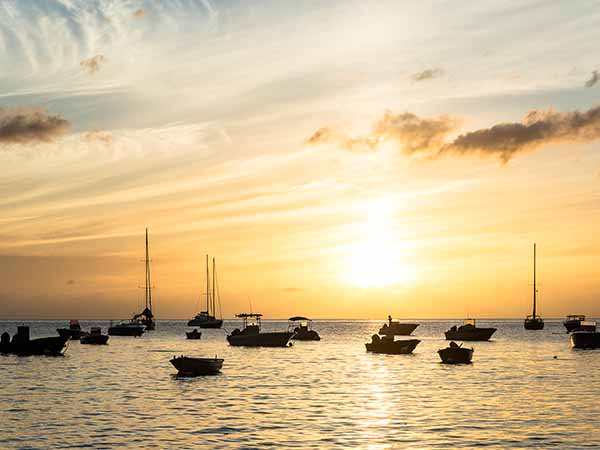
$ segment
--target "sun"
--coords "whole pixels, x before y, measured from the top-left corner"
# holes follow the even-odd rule
[[[414,278],[414,269],[403,261],[403,256],[407,250],[395,232],[394,203],[388,199],[381,199],[368,203],[364,209],[365,219],[359,226],[360,239],[349,247],[346,276],[348,283],[362,288],[375,287],[383,287],[407,282]]]

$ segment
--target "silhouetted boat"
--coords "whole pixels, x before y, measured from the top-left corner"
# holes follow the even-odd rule
[[[63,355],[67,348],[68,342],[71,338],[64,336],[59,336],[30,339],[29,326],[19,326],[11,341],[9,333],[5,332],[0,337],[0,353],[9,354],[14,354],[20,356],[31,356],[36,355],[55,356],[59,356]]]
[[[578,330],[580,327],[582,322],[586,321],[586,316],[584,315],[568,315],[563,323],[563,324],[566,329],[568,333]]]
[[[243,330],[236,329],[226,338],[230,345],[235,346],[262,347],[286,347],[290,345],[290,341],[293,336],[291,332],[260,332],[262,314],[244,313],[236,315],[236,317],[243,319]]]
[[[312,329],[312,321],[308,318],[300,316],[295,316],[288,319],[289,321],[288,330],[293,330],[293,340],[312,341],[320,341],[320,336],[316,331]]]
[[[579,349],[595,349],[600,348],[600,333],[596,329],[596,322],[590,322],[583,322],[582,324],[586,325],[586,330],[579,330],[572,332],[570,336],[571,344],[572,348]]]
[[[149,249],[148,230],[146,227],[145,250],[145,306],[144,310],[140,313],[133,316],[132,322],[138,322],[142,324],[148,332],[150,330],[155,330],[156,323],[155,322],[152,310],[152,291],[150,267]]]
[[[393,323],[391,316],[388,316],[388,323],[385,324],[380,328],[379,333],[381,335],[389,335],[393,336],[395,335],[402,336],[406,336],[411,335],[414,330],[419,326],[419,324],[411,323],[402,323],[397,321]]]
[[[178,376],[188,376],[211,375],[218,374],[222,368],[224,360],[217,358],[201,358],[187,357],[183,356],[171,358],[170,362],[178,371]]]
[[[475,319],[465,319],[462,326],[456,327],[455,325],[445,332],[445,336],[446,340],[473,341],[488,341],[497,329],[495,328],[477,328]]]
[[[542,330],[544,327],[544,322],[541,317],[536,315],[537,297],[536,272],[536,245],[534,242],[534,268],[533,275],[534,273],[533,286],[533,311],[532,315],[526,317],[524,324],[524,328],[528,330]]]
[[[421,341],[417,339],[399,340],[395,340],[394,336],[388,335],[381,337],[375,333],[372,337],[372,342],[365,344],[366,350],[373,353],[392,354],[410,354]]]
[[[146,327],[142,323],[135,321],[125,321],[115,325],[111,325],[108,329],[108,335],[115,336],[130,336],[137,337],[141,336],[144,332]]]
[[[102,335],[100,327],[92,327],[90,333],[80,337],[80,344],[99,345],[104,345],[108,343],[109,337],[108,335]]]
[[[89,334],[85,331],[83,331],[78,321],[76,320],[70,320],[69,324],[69,328],[58,328],[57,331],[59,335],[63,337],[67,337],[74,340],[79,340],[81,336]]]
[[[471,348],[466,348],[459,345],[452,341],[447,348],[441,349],[437,351],[443,363],[450,364],[467,364],[471,363],[474,350]]]
[[[196,340],[201,339],[201,332],[196,329],[193,330],[189,332],[186,332],[186,338],[192,340]]]
[[[220,300],[218,296],[218,291],[216,288],[217,284],[216,280],[215,257],[212,261],[213,266],[212,269],[212,290],[211,288],[209,276],[209,268],[208,255],[206,255],[206,311],[201,311],[192,319],[188,321],[187,326],[197,326],[201,328],[221,328],[224,320],[216,318],[216,307],[217,301],[220,306]]]

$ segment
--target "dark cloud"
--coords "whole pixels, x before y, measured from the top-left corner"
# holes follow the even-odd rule
[[[0,144],[5,143],[18,143],[49,142],[65,134],[69,131],[70,125],[68,121],[57,115],[50,115],[41,109],[29,108],[10,108],[8,109],[0,108]]]
[[[66,284],[69,285],[74,285],[76,283],[75,280],[71,279],[69,280],[68,280]]]
[[[143,18],[145,15],[145,10],[140,8],[141,9],[137,9],[133,14],[134,17],[137,18]]]
[[[431,69],[428,69],[411,75],[411,79],[416,82],[427,80],[439,77],[443,75],[444,71],[440,68],[435,68]]]
[[[106,63],[106,59],[103,55],[99,54],[91,58],[80,61],[80,66],[90,74],[97,72],[100,68],[102,64]]]
[[[600,75],[598,71],[596,70],[594,70],[590,79],[585,82],[585,87],[593,87],[600,79]]]

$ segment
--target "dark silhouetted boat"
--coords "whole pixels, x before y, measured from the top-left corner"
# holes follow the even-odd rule
[[[133,316],[132,322],[139,322],[144,326],[146,331],[155,330],[156,325],[152,309],[152,291],[150,267],[149,248],[148,230],[146,227],[145,248],[145,287],[144,285],[145,293],[145,307],[142,312]]]
[[[470,364],[472,361],[472,357],[474,352],[474,348],[466,348],[459,345],[452,341],[447,348],[441,349],[437,351],[443,363],[448,364]]]
[[[381,337],[377,334],[373,334],[371,343],[366,343],[365,345],[367,352],[386,354],[410,354],[421,341],[417,339],[395,340],[395,336],[389,335]]]
[[[224,360],[216,357],[214,358],[203,358],[187,357],[183,355],[179,357],[175,357],[170,360],[171,364],[178,370],[178,376],[188,376],[211,375],[218,374],[222,368]]]
[[[90,333],[80,337],[80,344],[97,345],[106,345],[109,339],[109,335],[102,335],[100,327],[92,327]]]
[[[579,330],[572,332],[570,336],[571,344],[572,348],[577,349],[596,349],[600,348],[600,332],[597,331],[596,326],[596,322],[588,321],[590,322],[583,322],[581,324],[586,326],[585,330]]]
[[[196,326],[202,328],[221,328],[223,324],[223,320],[216,317],[216,306],[218,302],[220,306],[220,300],[217,287],[215,263],[215,258],[212,259],[212,290],[211,287],[209,272],[209,266],[208,255],[206,255],[206,291],[205,295],[206,299],[206,310],[200,312],[192,319],[188,321],[187,326]]]
[[[402,336],[406,336],[411,335],[414,330],[419,326],[419,324],[411,323],[403,323],[396,321],[397,322],[392,321],[392,317],[388,315],[388,323],[385,324],[380,328],[379,333],[381,335]]]
[[[59,335],[63,337],[67,337],[74,340],[79,340],[81,336],[87,335],[88,333],[82,329],[78,321],[79,320],[70,320],[69,324],[69,328],[58,328],[57,331]]]
[[[59,336],[30,339],[30,332],[28,326],[19,326],[16,333],[11,340],[10,335],[6,332],[0,336],[0,353],[9,354],[14,354],[20,356],[31,356],[36,355],[55,356],[59,356],[63,355],[67,348],[70,338],[65,336]]]
[[[261,320],[262,314],[250,313],[243,313],[235,316],[243,320],[243,329],[241,330],[236,328],[231,334],[227,336],[227,340],[231,346],[263,347],[287,347],[291,345],[290,341],[294,334],[288,331],[284,332],[261,332]]]
[[[142,323],[135,321],[125,321],[119,323],[115,325],[111,325],[108,329],[108,335],[113,336],[125,336],[140,337],[144,332],[146,328]]]
[[[294,334],[293,335],[292,340],[311,341],[320,341],[320,336],[316,331],[312,329],[312,321],[308,318],[300,316],[295,316],[288,319],[289,321],[288,330],[292,330]]]
[[[569,333],[578,330],[580,327],[582,322],[585,322],[587,316],[583,315],[568,315],[563,323],[564,326]]]
[[[534,268],[533,272],[534,276],[533,281],[533,308],[532,315],[526,317],[524,324],[524,328],[527,330],[540,330],[544,329],[544,322],[542,318],[536,314],[537,312],[537,295],[536,272],[536,245],[534,242]]]
[[[480,328],[476,326],[476,319],[465,319],[462,325],[458,327],[454,326],[444,333],[446,340],[473,341],[488,341],[497,329],[495,328]]]
[[[196,329],[193,330],[189,332],[186,332],[186,338],[190,340],[197,340],[201,339],[201,335],[202,333]]]

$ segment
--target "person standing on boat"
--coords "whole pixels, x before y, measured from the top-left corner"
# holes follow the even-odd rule
[[[392,319],[391,315],[388,315],[388,320],[390,328],[392,324]]]

